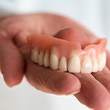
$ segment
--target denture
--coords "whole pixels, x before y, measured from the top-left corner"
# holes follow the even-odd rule
[[[28,40],[30,46],[31,54],[31,60],[35,63],[41,66],[48,68],[48,67],[54,70],[67,71],[71,73],[90,73],[95,72],[102,71],[106,65],[106,53],[105,48],[106,44],[106,40],[105,38],[93,40],[95,41],[87,44],[82,46],[80,41],[78,41],[76,37],[74,37],[73,37],[71,42],[71,36],[67,36],[69,37],[65,39],[66,38],[61,37],[60,34],[54,37],[53,36],[35,35],[34,34],[30,36]],[[60,38],[57,37],[59,37],[60,35]],[[75,40],[73,39],[75,38]]]

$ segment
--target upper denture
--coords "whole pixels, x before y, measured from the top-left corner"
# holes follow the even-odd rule
[[[57,38],[56,38],[52,36],[36,35],[31,35],[28,40],[29,44],[31,47],[32,53],[31,58],[34,62],[39,64],[40,65],[44,65],[45,67],[49,67],[52,69],[56,70],[58,69],[62,71],[68,71],[72,73],[88,73],[100,71],[105,67],[106,63],[106,52],[105,54],[106,39],[100,39],[93,41],[95,42],[90,43],[90,42],[85,44],[87,45],[82,44],[82,45],[80,44],[81,40],[81,39],[78,41],[79,38],[70,42],[70,41],[63,38],[59,39],[57,35]],[[38,52],[33,52],[33,50],[37,51]],[[81,46],[83,45],[83,47]],[[36,55],[36,59],[35,57]]]

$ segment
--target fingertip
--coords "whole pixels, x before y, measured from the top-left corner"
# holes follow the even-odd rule
[[[17,76],[19,75],[14,76],[8,75],[10,76],[3,76],[4,78],[4,80],[7,86],[9,87],[13,87],[21,83],[23,76],[24,75],[19,76],[21,75]]]

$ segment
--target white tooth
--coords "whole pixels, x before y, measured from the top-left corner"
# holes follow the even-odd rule
[[[96,58],[94,58],[92,59],[92,63],[93,69],[92,70],[93,72],[97,72],[98,70],[98,62]]]
[[[59,60],[57,56],[55,54],[56,48],[53,47],[51,51],[50,58],[50,65],[51,69],[55,70],[58,69]]]
[[[33,49],[31,53],[31,60],[36,63],[38,63],[38,51],[35,49]]]
[[[104,68],[106,65],[106,61],[107,55],[106,57],[106,52],[103,52],[102,54],[104,61],[103,60],[104,64]]]
[[[67,61],[65,57],[61,57],[60,61],[59,62],[59,70],[63,71],[67,71]]]
[[[50,56],[50,67],[55,70],[58,69],[58,57],[56,55],[52,54]]]
[[[49,55],[47,51],[44,56],[44,65],[45,67],[49,67]]]
[[[106,53],[104,52],[98,56],[99,69],[99,71],[102,71],[106,65]]]
[[[75,55],[71,56],[71,57],[68,62],[68,71],[74,73],[80,73],[80,60],[79,56]]]
[[[89,56],[88,56],[84,58],[81,65],[81,73],[91,73],[92,71],[92,64],[91,60]]]
[[[43,51],[40,51],[40,54],[38,56],[38,61],[39,65],[43,65],[44,58],[44,54]]]

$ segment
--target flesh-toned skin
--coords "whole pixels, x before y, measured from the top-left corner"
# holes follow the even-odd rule
[[[4,79],[7,84],[7,85],[12,86],[16,85],[20,83],[25,72],[26,77],[30,84],[39,90],[50,93],[63,95],[64,94],[73,94],[78,93],[74,96],[76,96],[80,102],[93,109],[98,110],[108,110],[109,107],[110,109],[110,88],[109,84],[110,80],[110,64],[108,61],[106,66],[103,71],[92,74],[71,74],[67,72],[63,73],[64,72],[57,72],[50,69],[49,68],[47,69],[43,67],[39,66],[35,64],[31,61],[27,43],[27,36],[32,35],[30,34],[35,33],[43,35],[54,35],[60,30],[63,28],[68,27],[72,27],[80,31],[86,35],[89,39],[88,43],[89,42],[96,40],[96,36],[83,27],[79,24],[72,20],[64,17],[51,14],[36,14],[32,15],[12,16],[10,17],[2,18],[0,22],[0,65],[2,73],[3,73]],[[110,56],[108,53],[108,58],[109,60]]]

